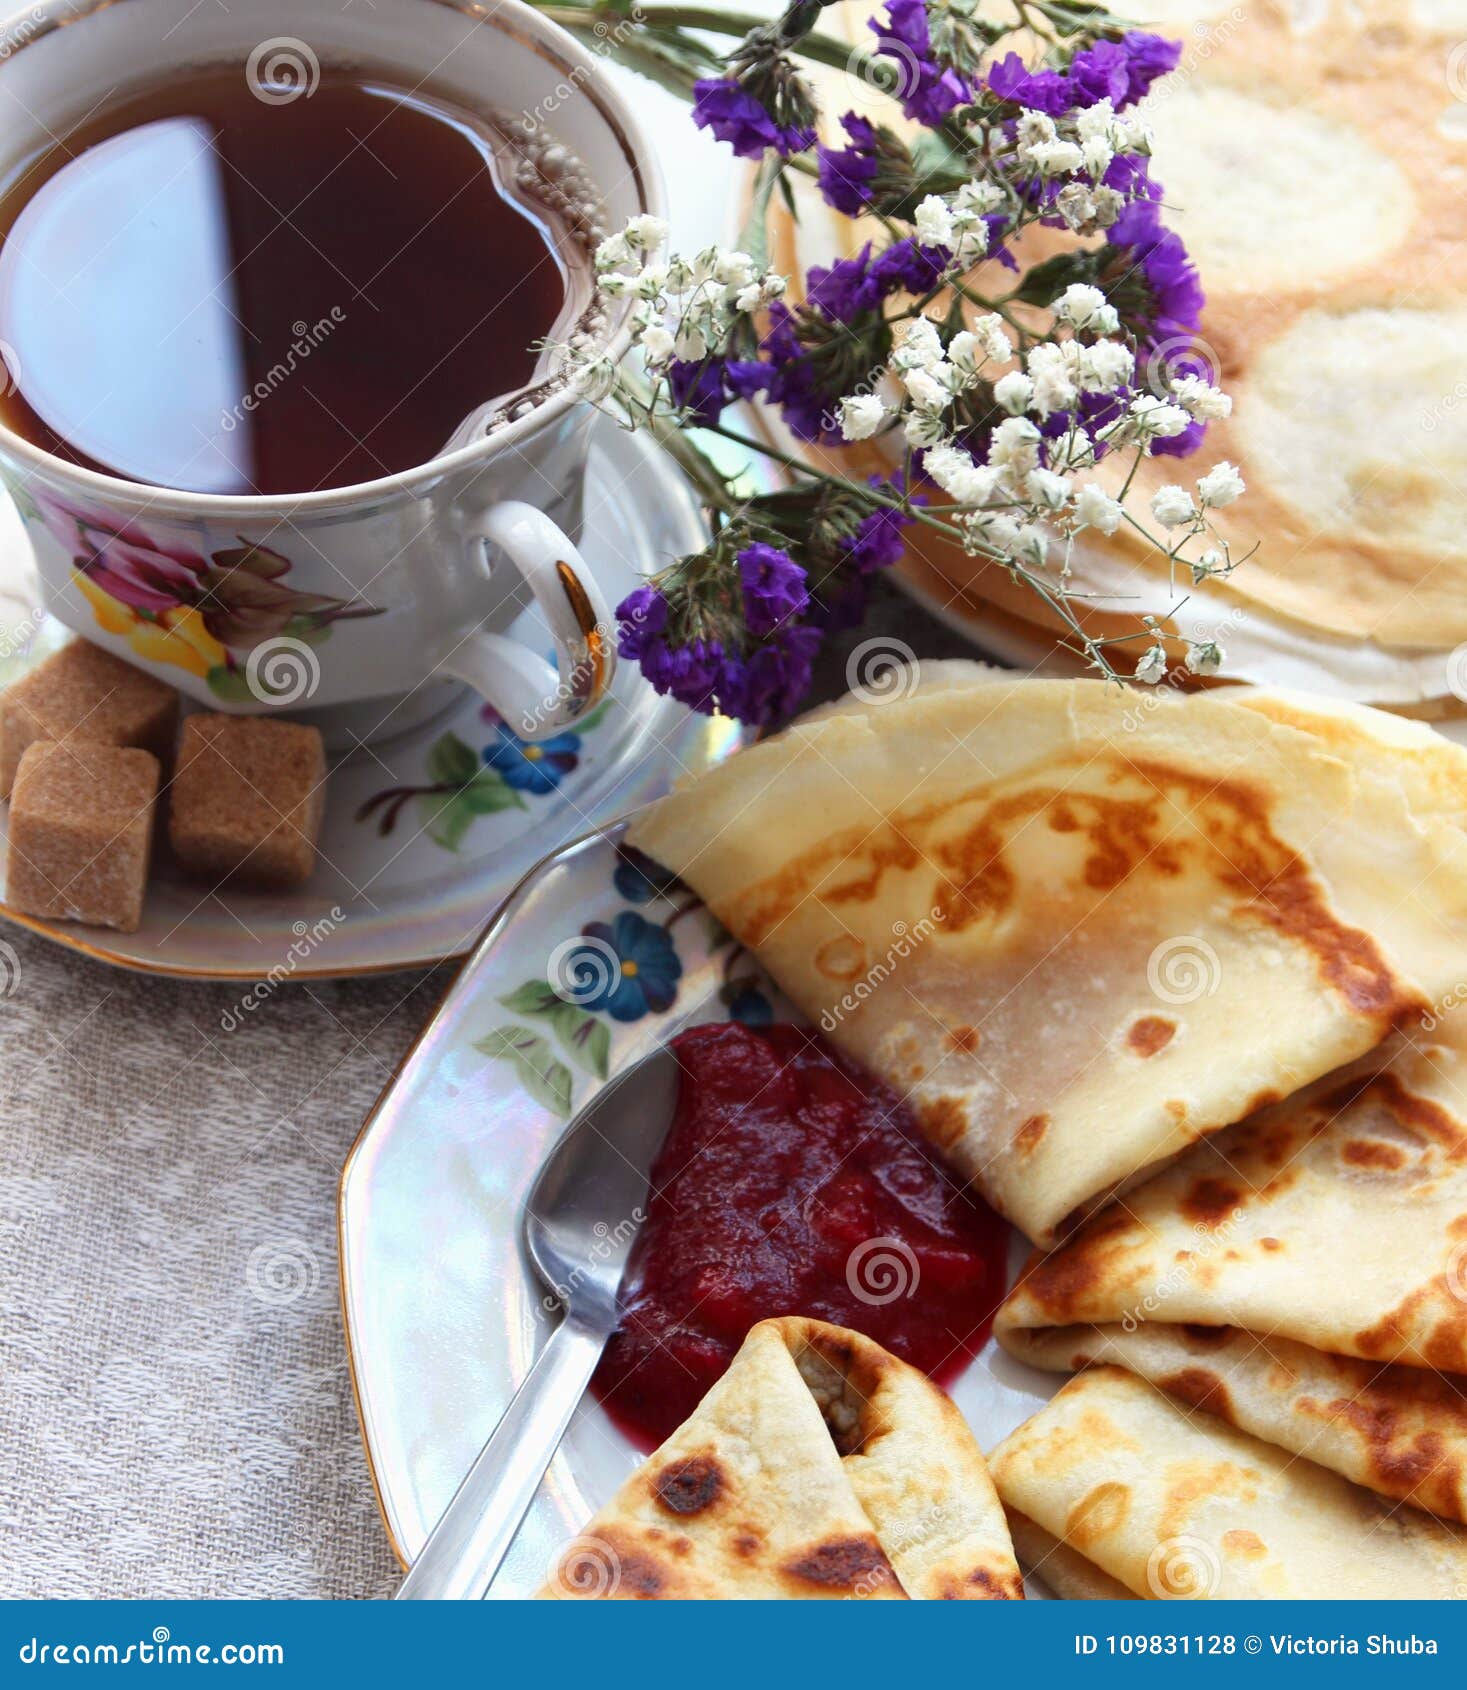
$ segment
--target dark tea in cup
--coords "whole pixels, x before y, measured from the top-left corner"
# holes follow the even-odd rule
[[[506,413],[545,376],[544,343],[563,334],[590,300],[588,249],[600,227],[579,166],[558,146],[533,146],[509,125],[366,73],[320,66],[312,86],[264,81],[236,65],[183,71],[117,99],[14,170],[0,192],[0,349],[7,367],[0,421],[45,451],[74,464],[177,490],[230,495],[299,493],[356,484],[429,462],[479,414]]]

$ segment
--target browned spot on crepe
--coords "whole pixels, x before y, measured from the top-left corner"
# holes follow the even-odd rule
[[[724,1488],[724,1477],[718,1462],[710,1456],[696,1456],[670,1464],[651,1478],[653,1494],[660,1505],[671,1513],[682,1516],[699,1513],[717,1500]]]
[[[1170,1042],[1176,1031],[1176,1024],[1165,1017],[1153,1015],[1142,1017],[1132,1024],[1127,1034],[1127,1044],[1140,1057],[1147,1058],[1156,1054]]]

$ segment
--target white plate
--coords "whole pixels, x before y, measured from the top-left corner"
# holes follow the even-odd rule
[[[556,949],[590,923],[623,921],[637,943],[681,962],[676,998],[668,1010],[620,1023],[587,1009],[602,1030],[575,1048],[605,1039],[612,1075],[689,1022],[728,1018],[730,1000],[746,989],[759,990],[782,1017],[789,1011],[746,955],[720,940],[720,928],[690,893],[656,894],[618,854],[619,829],[572,845],[536,869],[511,896],[364,1127],[343,1171],[339,1219],[345,1324],[366,1447],[388,1532],[400,1558],[411,1561],[532,1362],[552,1319],[519,1245],[519,1211],[539,1165],[567,1117],[604,1083],[543,1019],[514,1012],[502,1003],[528,982],[545,982]],[[642,1459],[588,1397],[493,1588],[495,1596],[528,1596],[542,1586],[551,1560]],[[1010,1361],[991,1342],[954,1385],[952,1395],[987,1451],[1053,1392],[1054,1380]],[[552,1080],[527,1083],[508,1060],[486,1056],[475,1043],[510,1025],[541,1036],[538,1069]]]
[[[678,777],[724,757],[742,741],[736,724],[699,717],[654,694],[631,664],[622,664],[607,704],[571,734],[542,748],[555,754],[527,765],[492,715],[467,691],[448,695],[447,708],[423,726],[350,754],[330,774],[319,864],[307,886],[289,895],[211,891],[184,878],[164,859],[155,866],[140,931],[129,934],[27,916],[0,901],[0,913],[64,944],[122,965],[158,973],[259,979],[281,969],[293,979],[422,965],[466,952],[507,890],[547,851],[658,796]],[[597,426],[589,461],[584,552],[610,604],[617,603],[642,575],[705,543],[703,519],[679,471],[646,440],[605,421]],[[12,512],[0,539],[0,683],[7,683],[69,637],[51,617],[37,617],[27,545]],[[537,612],[526,610],[515,629],[521,638],[550,646]],[[442,776],[478,772],[474,798],[465,802]],[[0,812],[0,855],[5,847],[5,817]]]

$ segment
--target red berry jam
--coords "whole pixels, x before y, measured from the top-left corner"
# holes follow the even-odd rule
[[[982,1345],[1005,1287],[1006,1224],[947,1171],[897,1096],[806,1031],[789,1025],[757,1030],[731,1023],[692,1028],[673,1041],[683,1070],[674,1121],[652,1170],[652,1197],[623,1282],[624,1315],[594,1379],[594,1390],[616,1422],[640,1447],[651,1449],[683,1422],[727,1367],[751,1326],[768,1317],[799,1313],[857,1329],[942,1383],[950,1382]]]

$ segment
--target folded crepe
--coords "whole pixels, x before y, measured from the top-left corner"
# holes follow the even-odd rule
[[[1065,1370],[1116,1362],[1182,1400],[1375,1491],[1457,1522],[1467,1521],[1467,1011],[1460,1009],[1395,1049],[1383,1070],[1358,1065],[1202,1144],[1101,1215],[1053,1254],[1031,1261],[996,1316],[995,1334],[1010,1353],[1039,1367]]]
[[[1062,1597],[1135,1596],[1145,1598],[1459,1598],[1467,1594],[1467,1534],[1411,1507],[1388,1504],[1372,1493],[1176,1400],[1120,1368],[1101,1366],[1079,1375],[996,1449],[989,1460],[1025,1564]]]
[[[1467,944],[1467,755],[1424,727],[1368,710],[1237,688],[1191,697],[1140,693],[1094,681],[993,681],[947,665],[899,698],[854,700],[791,728],[676,791],[633,824],[630,842],[683,877],[832,1040],[908,1098],[925,1131],[1002,1212],[1039,1243],[1061,1236],[1106,1198],[1202,1138],[1368,1051],[1456,983]]]
[[[1023,1591],[1002,1511],[979,1449],[954,1405],[924,1375],[855,1332],[811,1319],[788,1317],[760,1322],[694,1414],[660,1447],[563,1553],[543,1595],[564,1598],[930,1598],[1021,1599]]]

